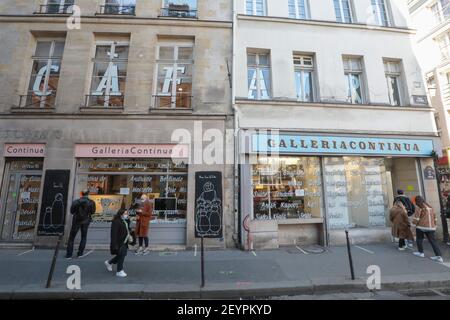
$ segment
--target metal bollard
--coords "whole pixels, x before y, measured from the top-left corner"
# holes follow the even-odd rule
[[[56,263],[57,257],[59,252],[59,248],[63,237],[63,235],[59,235],[57,243],[53,257],[51,266],[47,281],[46,288],[50,288],[53,275]]]
[[[353,266],[353,262],[352,258],[350,245],[349,236],[348,230],[347,229],[345,230],[346,236],[347,248],[349,260],[351,275],[351,279],[354,280],[355,280],[354,270]]]

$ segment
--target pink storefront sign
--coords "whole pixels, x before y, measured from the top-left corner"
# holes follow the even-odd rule
[[[6,143],[4,147],[4,156],[7,157],[44,157],[45,155],[45,144],[30,144],[20,143],[18,144]]]
[[[77,144],[75,147],[75,157],[78,158],[177,158],[175,159],[186,158],[189,156],[189,145],[161,144]]]

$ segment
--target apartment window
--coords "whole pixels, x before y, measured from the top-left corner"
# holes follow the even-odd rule
[[[450,17],[450,0],[438,0],[430,7],[435,19],[436,23],[440,23],[446,20]]]
[[[378,25],[385,26],[389,26],[388,12],[387,10],[386,1],[384,0],[371,0],[372,7],[372,11],[376,22]]]
[[[308,0],[289,0],[288,4],[289,8],[289,16],[290,18],[299,19],[309,19],[309,11]]]
[[[334,0],[334,6],[335,10],[336,18],[338,22],[347,23],[351,23],[353,22],[351,5],[350,0]]]
[[[363,71],[362,62],[361,58],[344,58],[344,66],[345,76],[347,84],[347,102],[354,104],[360,104],[364,103],[363,78]]]
[[[94,60],[94,66],[91,84],[91,93],[88,97],[87,106],[119,107],[123,107],[126,79],[129,48],[129,42],[102,42],[97,44],[96,48],[96,52]]]
[[[266,1],[264,0],[246,0],[246,14],[249,15],[265,16],[266,14]]]
[[[193,44],[175,44],[165,43],[159,45],[158,51],[156,89],[156,93],[154,97],[154,107],[159,108],[175,108],[188,109],[192,108],[192,78],[194,61],[193,58]]]
[[[101,7],[101,9],[100,13],[102,14],[121,15],[135,15],[136,0],[105,0],[105,5]]]
[[[445,34],[438,38],[437,40],[440,50],[442,59],[445,60],[450,58],[450,35],[449,33],[445,33]]]
[[[174,17],[181,18],[197,18],[197,0],[163,0],[163,8],[160,16]]]
[[[298,101],[306,102],[310,102],[314,101],[314,81],[313,77],[314,71],[314,60],[312,56],[298,55],[294,55],[295,80],[296,84],[297,97]]]
[[[59,79],[61,66],[61,62],[64,50],[65,42],[64,40],[38,40],[33,58],[33,65],[27,95],[21,96],[20,107],[43,108],[48,108],[54,106]]]
[[[52,14],[62,14],[71,13],[71,8],[74,4],[74,0],[47,0],[44,5],[40,5],[39,13]]]
[[[399,62],[393,61],[384,61],[384,67],[387,83],[389,96],[390,104],[394,106],[402,106],[401,95],[401,66]]]
[[[270,98],[270,89],[271,84],[270,67],[270,55],[267,53],[248,53],[247,57],[248,61],[248,99],[253,99],[257,100],[268,99]]]

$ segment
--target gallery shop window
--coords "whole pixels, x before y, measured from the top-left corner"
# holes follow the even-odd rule
[[[40,198],[40,194],[43,163],[43,159],[23,159],[19,160],[7,160],[6,164],[5,177],[3,184],[2,205],[1,204],[2,211],[0,217],[4,217],[0,226],[1,230],[1,239],[6,241],[23,240],[32,240],[34,237],[34,232],[38,215],[38,209]]]
[[[320,158],[316,157],[296,157],[284,156],[282,157],[258,157],[258,164],[252,166],[253,209],[254,219],[260,220],[283,219],[303,219],[318,218],[322,217],[322,190]]]
[[[336,17],[336,21],[338,22],[347,23],[351,23],[353,22],[353,18],[351,0],[334,0],[334,6]]]
[[[266,8],[266,0],[246,0],[246,14],[248,15],[265,16],[267,15]]]
[[[77,176],[77,193],[87,188],[90,192],[90,198],[96,202],[97,211],[93,217],[93,221],[98,223],[111,221],[113,217],[121,207],[129,208],[139,199],[142,194],[146,194],[154,203],[154,214],[152,218],[152,223],[168,223],[185,222],[187,210],[187,191],[188,179],[186,162],[179,162],[175,163],[168,159],[122,160],[94,160],[86,159],[78,161]],[[131,212],[132,217],[135,212]]]
[[[55,99],[57,91],[60,74],[61,62],[63,55],[65,43],[65,39],[51,40],[46,40],[42,39],[37,41],[35,52],[32,57],[33,63],[30,81],[29,83],[27,95],[21,97],[20,107],[39,108],[52,108],[55,104]]]
[[[388,26],[390,25],[388,10],[386,3],[386,0],[371,0],[372,10],[373,15],[376,23],[377,24],[381,26]]]
[[[72,7],[74,4],[74,0],[46,0],[43,5],[40,6],[40,8],[39,13],[54,14],[62,14],[71,13],[72,11]]]
[[[430,8],[433,14],[436,24],[438,24],[446,20],[450,17],[450,0],[437,0]]]
[[[345,76],[347,84],[347,102],[354,104],[362,104],[365,102],[364,96],[363,73],[362,58],[345,57],[343,58]]]
[[[197,0],[163,0],[162,16],[174,17],[181,18],[197,18]]]
[[[103,14],[124,15],[135,15],[136,0],[105,0],[104,6],[101,7],[101,9],[100,13]]]
[[[87,106],[118,107],[122,107],[124,99],[126,79],[129,48],[129,44],[125,42],[99,42],[96,47],[91,86],[91,92],[87,99],[88,101]]]
[[[450,34],[448,31],[441,36],[436,39],[436,40],[438,43],[440,49],[441,55],[442,60],[446,60],[450,58]]]
[[[248,99],[261,100],[266,99],[270,99],[271,83],[270,56],[269,52],[261,53],[257,53],[249,52],[247,56],[248,68]]]
[[[297,98],[298,101],[306,102],[310,102],[314,101],[314,81],[313,77],[314,73],[314,60],[313,56],[299,55],[294,55],[295,81],[296,82]]]
[[[388,193],[385,162],[383,158],[341,157],[324,157],[324,178],[326,197],[327,216],[330,229],[342,229],[346,227],[385,227],[387,224],[388,200],[387,191]]]
[[[175,108],[188,109],[192,108],[192,82],[193,66],[194,62],[193,57],[193,43],[169,44],[161,43],[158,48],[157,72],[156,87],[156,93],[154,96],[154,106],[157,108]]]
[[[288,5],[289,12],[289,16],[290,18],[299,19],[308,19],[310,18],[309,9],[309,1],[307,0],[289,0]]]
[[[401,74],[402,76],[400,61],[383,60],[388,89],[390,104],[394,106],[402,106],[402,79]]]

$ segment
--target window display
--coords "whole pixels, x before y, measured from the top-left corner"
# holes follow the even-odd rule
[[[252,174],[253,196],[253,206],[254,218],[260,220],[283,219],[301,219],[318,218],[322,217],[322,189],[320,159],[317,157],[259,157],[258,164],[253,166]]]
[[[81,160],[78,165],[77,192],[87,188],[90,192],[90,198],[96,202],[97,211],[93,217],[93,222],[109,222],[121,207],[129,208],[138,202],[142,194],[146,194],[154,204],[154,211],[151,223],[180,223],[186,221],[187,205],[187,165],[183,163],[175,163],[168,159],[148,159],[144,160]],[[136,213],[131,210],[129,214],[133,217]]]

